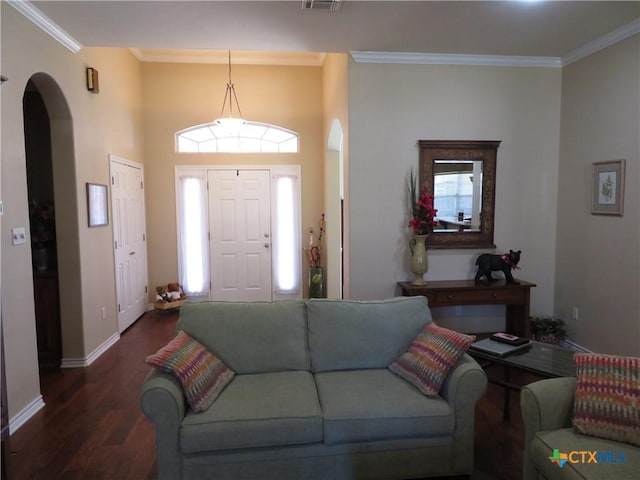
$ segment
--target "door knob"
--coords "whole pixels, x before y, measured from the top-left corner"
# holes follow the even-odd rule
[[[265,248],[269,248],[270,247],[270,243],[266,242],[265,241],[264,246]]]

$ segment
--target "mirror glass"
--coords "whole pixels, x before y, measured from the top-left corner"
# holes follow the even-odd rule
[[[482,160],[445,160],[435,159],[434,164],[434,205],[437,210],[437,224],[433,231],[442,232],[446,231],[475,232],[480,231],[480,214],[482,206]]]
[[[496,248],[493,243],[494,225],[495,179],[497,149],[501,141],[452,141],[420,140],[420,182],[427,192],[434,195],[434,206],[438,210],[436,218],[438,222],[430,234],[428,242],[430,247],[437,248]]]

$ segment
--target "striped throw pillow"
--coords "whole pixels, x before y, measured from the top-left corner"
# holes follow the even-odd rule
[[[180,331],[173,340],[153,354],[147,357],[144,361],[164,372],[174,375],[182,385],[187,402],[195,412],[200,412],[206,410],[218,396],[229,382],[233,379],[235,373],[230,369],[214,354],[184,331]]]
[[[586,353],[575,353],[574,360],[576,365],[577,381],[572,422],[574,429],[579,433],[640,446],[640,358]]]
[[[423,330],[413,341],[408,350],[390,365],[389,370],[416,386],[422,393],[428,396],[436,396],[449,372],[475,340],[475,336],[460,333],[440,327],[432,322],[426,326]]]

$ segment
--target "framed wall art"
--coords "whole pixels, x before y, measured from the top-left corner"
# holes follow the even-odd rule
[[[592,214],[597,215],[608,215],[623,216],[624,190],[625,164],[625,159],[593,162],[592,199]]]
[[[88,183],[86,184],[87,196],[88,220],[88,227],[94,227],[104,226],[108,225],[107,185]]]

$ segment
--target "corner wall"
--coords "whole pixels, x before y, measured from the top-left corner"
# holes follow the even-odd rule
[[[560,108],[560,86],[561,74],[560,69],[429,65],[366,64],[351,61],[349,74],[350,190],[350,281],[352,298],[381,298],[399,294],[396,282],[411,279],[408,250],[409,230],[407,226],[406,183],[409,170],[418,167],[418,139],[502,140],[498,151],[495,220],[495,239],[497,254],[515,248],[523,251],[518,277],[538,284],[532,291],[531,313],[551,313],[553,309]],[[427,280],[474,278],[476,256],[487,251],[461,249],[449,250],[430,249]],[[460,329],[479,331],[504,328],[502,316],[495,308],[463,307]]]
[[[64,264],[60,267],[80,272],[73,285],[61,284],[61,298],[71,305],[62,320],[63,358],[85,359],[117,334],[112,236],[111,226],[88,229],[85,186],[86,182],[109,184],[108,154],[113,153],[142,163],[141,99],[141,78],[138,60],[127,50],[88,48],[74,54],[46,34],[6,3],[2,2],[1,46],[2,52],[1,72],[10,79],[2,86],[1,143],[2,200],[5,206],[5,214],[2,220],[2,313],[4,332],[9,412],[12,429],[41,405],[37,353],[30,245],[11,246],[11,227],[29,226],[22,99],[27,80],[37,74],[53,79],[72,115],[60,129],[73,129],[73,144],[65,151],[67,163],[74,165],[75,177],[68,170],[62,172],[74,188],[64,190],[74,205],[70,210],[61,209],[56,212],[56,224],[69,226],[66,231],[78,233],[58,248],[75,248],[73,264]],[[96,95],[87,91],[85,84],[85,69],[89,65],[100,71],[100,94]],[[106,307],[106,319],[102,319],[101,306]]]
[[[562,76],[562,113],[560,163],[558,194],[558,226],[555,301],[555,312],[568,323],[568,335],[575,342],[591,350],[604,353],[640,355],[640,178],[638,165],[640,161],[640,34],[565,67]],[[591,215],[592,162],[626,158],[626,179],[623,217]],[[571,307],[577,307],[579,312],[577,321],[571,318]]]
[[[188,127],[210,122],[219,116],[228,79],[228,65],[195,64],[142,63],[143,87],[145,157],[147,228],[150,296],[155,290],[155,286],[178,280],[175,180],[175,166],[286,164],[300,164],[302,173],[302,240],[306,241],[309,228],[318,230],[323,198],[322,84],[322,67],[239,65],[233,65],[233,79],[243,117],[248,120],[274,124],[296,131],[299,135],[299,153],[240,154],[236,153],[176,153],[174,133]]]

